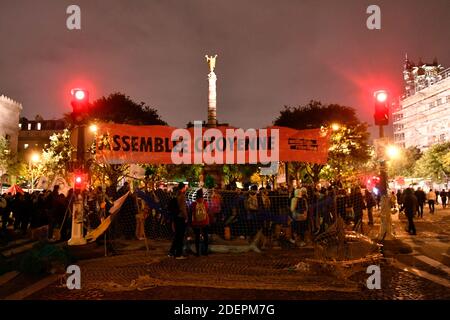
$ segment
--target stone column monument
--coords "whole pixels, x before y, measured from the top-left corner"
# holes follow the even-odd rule
[[[216,85],[217,77],[214,71],[216,62],[217,54],[214,57],[212,56],[205,55],[207,62],[209,66],[210,72],[208,75],[209,88],[208,99],[208,116],[207,127],[217,127],[217,113],[216,115],[217,105]]]
[[[217,100],[216,85],[217,77],[214,71],[216,63],[217,54],[213,56],[206,55],[206,60],[209,66],[210,73],[208,75],[208,114],[207,127],[211,128],[215,128],[218,124],[217,117]],[[211,178],[213,179],[216,187],[222,187],[223,177],[223,166],[214,164],[215,165],[205,165],[203,168],[203,172],[202,176],[205,187],[211,187],[208,182],[211,182]]]

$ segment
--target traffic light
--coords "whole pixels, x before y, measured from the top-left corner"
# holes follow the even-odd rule
[[[389,124],[389,114],[388,99],[388,95],[386,91],[382,90],[381,90],[374,93],[375,101],[375,111],[374,115],[375,125],[383,126]]]
[[[86,187],[86,183],[87,179],[86,174],[85,174],[82,172],[76,172],[74,175],[74,190],[78,190],[83,191]]]
[[[89,104],[89,93],[86,89],[76,88],[71,90],[72,99],[71,101],[71,105],[73,109],[73,114],[78,117],[81,113],[85,113],[87,111]]]

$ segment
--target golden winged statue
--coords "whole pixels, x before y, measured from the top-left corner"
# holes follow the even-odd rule
[[[214,57],[212,56],[205,55],[207,63],[208,63],[210,70],[210,72],[214,72],[216,61],[216,59],[218,55],[216,54]]]

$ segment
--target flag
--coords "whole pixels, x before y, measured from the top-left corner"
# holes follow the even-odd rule
[[[130,193],[129,190],[127,193],[118,199],[114,201],[113,205],[109,210],[110,215],[104,220],[101,223],[96,229],[92,230],[86,235],[86,239],[88,242],[92,242],[97,240],[97,238],[101,236],[109,227],[110,226],[112,217],[118,212],[119,212],[122,206]]]

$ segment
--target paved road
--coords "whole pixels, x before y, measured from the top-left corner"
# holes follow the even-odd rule
[[[87,260],[80,262],[82,273],[82,290],[68,290],[64,285],[64,280],[57,281],[34,293],[28,295],[25,299],[225,299],[277,299],[281,300],[302,299],[407,299],[450,299],[449,256],[450,210],[437,210],[436,215],[429,215],[426,210],[425,219],[416,219],[417,237],[405,233],[406,219],[401,216],[394,223],[399,246],[410,248],[396,253],[391,251],[388,255],[392,260],[381,262],[382,280],[382,290],[370,290],[365,287],[367,275],[364,269],[341,270],[342,274],[325,269],[295,269],[296,264],[314,256],[312,248],[297,248],[285,250],[268,250],[260,254],[253,252],[234,254],[213,254],[208,257],[197,258],[193,257],[180,261],[166,257],[167,242],[151,242],[149,253],[135,247],[117,256]],[[373,236],[380,227],[376,224],[368,233]],[[145,248],[141,242],[137,247]]]

